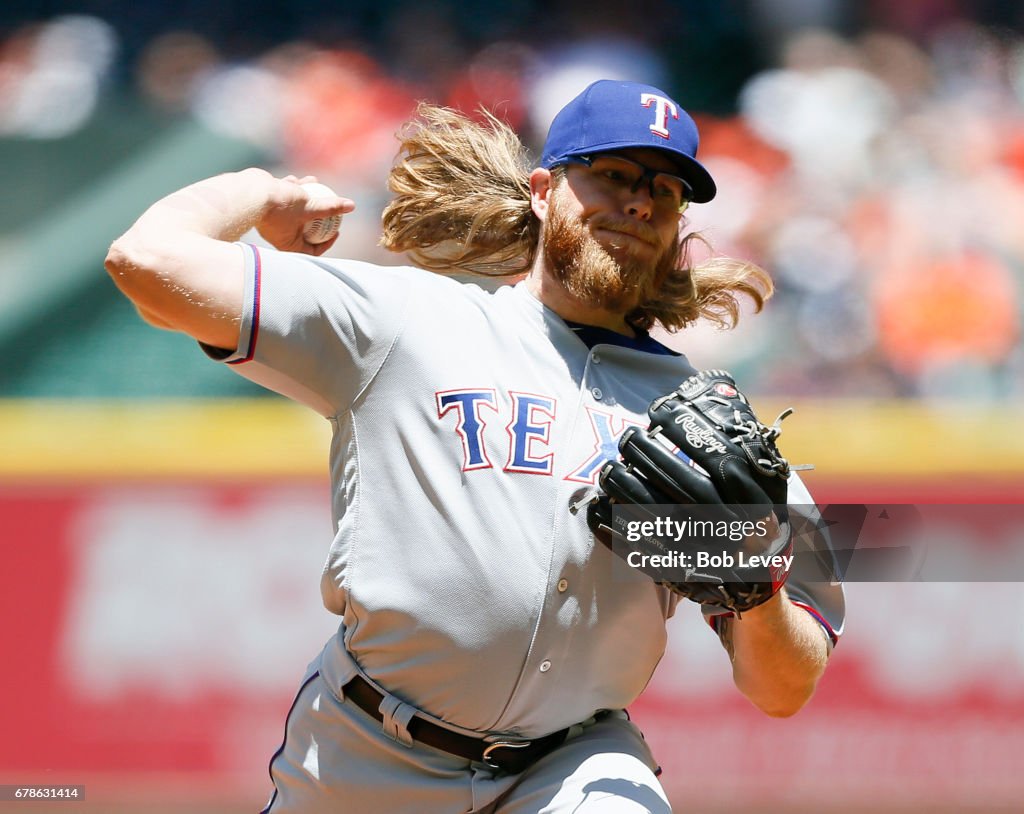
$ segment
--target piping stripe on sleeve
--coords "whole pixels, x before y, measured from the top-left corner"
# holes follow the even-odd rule
[[[248,245],[253,254],[253,300],[247,352],[242,358],[232,360],[226,363],[233,365],[240,364],[253,360],[259,329],[261,290],[261,256],[256,246]]]
[[[838,636],[824,617],[813,607],[797,600],[790,599],[792,604],[804,610],[808,613],[822,626],[832,643],[833,647],[838,644]]]

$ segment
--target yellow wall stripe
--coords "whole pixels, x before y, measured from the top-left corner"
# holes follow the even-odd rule
[[[0,476],[7,480],[44,477],[77,478],[178,476],[326,476],[330,423],[307,409],[276,399],[201,401],[126,400],[106,401],[0,400]],[[1024,474],[1024,435],[1011,430],[1021,425],[1024,409],[1013,411],[963,404],[931,411],[914,402],[843,401],[794,402],[798,412],[783,423],[782,449],[792,463],[813,463],[818,471],[832,475],[923,475],[939,473]],[[761,419],[770,421],[785,404],[754,399]]]
[[[0,401],[0,477],[52,476],[62,477],[312,475],[327,476],[330,424],[312,411],[278,399],[182,401],[145,400],[131,401]]]

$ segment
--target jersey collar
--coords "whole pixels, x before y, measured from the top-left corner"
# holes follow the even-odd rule
[[[566,324],[585,345],[591,350],[598,344],[614,345],[653,354],[675,356],[681,355],[653,339],[649,334],[637,329],[637,337],[628,337],[606,328],[581,324],[567,320],[563,320]]]

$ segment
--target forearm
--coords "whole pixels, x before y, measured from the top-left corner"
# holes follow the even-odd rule
[[[202,180],[169,194],[149,207],[124,236],[146,235],[149,240],[174,242],[170,235],[193,235],[231,243],[259,224],[272,201],[278,182],[270,173],[260,169],[251,168],[239,172],[223,174]]]
[[[807,613],[790,602],[783,589],[772,599],[762,605],[743,613],[741,619],[728,619],[724,639],[730,649],[735,684],[752,703],[769,715],[783,717],[794,714],[810,699],[827,663],[829,647],[820,625]]]

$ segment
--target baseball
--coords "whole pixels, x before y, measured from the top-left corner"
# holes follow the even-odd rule
[[[326,242],[333,238],[339,231],[342,218],[340,214],[325,218],[318,218],[307,223],[304,228],[303,236],[311,244],[318,244]],[[311,198],[316,198],[328,196],[336,196],[335,192],[325,185],[318,183],[306,183],[301,185]]]

